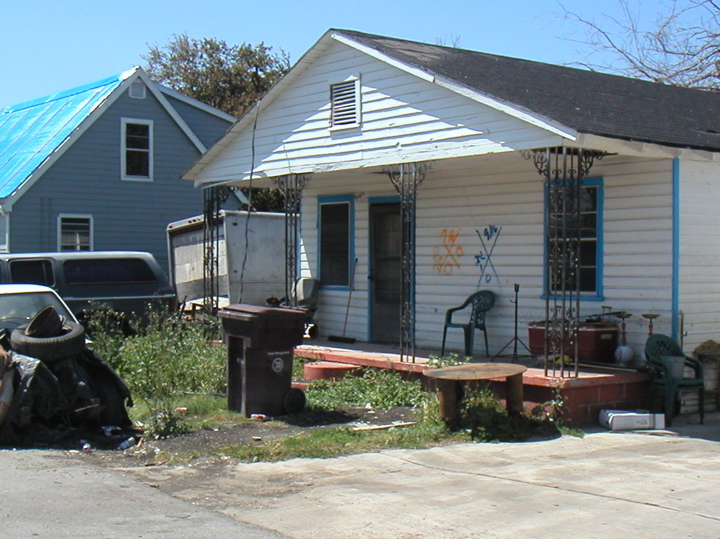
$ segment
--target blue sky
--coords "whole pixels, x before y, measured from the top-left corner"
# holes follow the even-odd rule
[[[0,57],[0,108],[101,79],[143,63],[142,57],[150,45],[165,45],[175,34],[186,33],[193,38],[216,37],[232,44],[264,42],[268,46],[287,51],[293,64],[329,28],[349,29],[430,43],[441,43],[491,53],[559,64],[582,62],[590,51],[582,45],[583,29],[563,16],[563,7],[595,20],[618,14],[617,0],[311,0],[174,0],[7,0],[0,5],[0,46],[3,53]],[[630,0],[635,7],[650,18],[667,0]]]

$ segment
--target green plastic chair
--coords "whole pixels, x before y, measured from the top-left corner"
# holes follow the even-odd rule
[[[666,425],[671,426],[674,415],[678,391],[690,391],[697,390],[699,394],[699,406],[700,422],[704,423],[704,378],[703,365],[699,360],[686,356],[676,342],[664,335],[656,334],[649,337],[646,343],[645,352],[646,357],[655,374],[652,387],[664,390],[664,406],[666,418]],[[693,368],[694,378],[677,378],[673,376],[667,362],[663,360],[663,356],[685,357],[684,366]]]
[[[487,312],[493,307],[495,300],[495,295],[492,291],[484,290],[476,292],[469,296],[462,305],[450,309],[446,312],[441,351],[441,356],[444,356],[447,332],[448,328],[460,328],[464,330],[465,352],[465,356],[470,358],[473,354],[475,329],[483,330],[487,357],[489,355],[488,340],[486,327],[485,316]],[[457,312],[466,310],[471,307],[470,312],[469,321],[465,323],[453,322],[453,317]]]

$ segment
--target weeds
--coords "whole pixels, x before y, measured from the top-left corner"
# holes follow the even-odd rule
[[[461,428],[470,435],[472,440],[484,442],[512,442],[523,441],[534,437],[547,438],[556,437],[560,435],[557,423],[545,417],[522,414],[510,414],[502,405],[495,394],[485,385],[479,385],[466,391],[460,410],[460,420]]]
[[[468,358],[460,359],[458,355],[452,353],[445,356],[439,356],[431,355],[428,360],[428,366],[432,368],[439,368],[461,364],[466,363]]]
[[[97,354],[107,360],[124,380],[135,398],[142,400],[149,409],[145,427],[147,433],[157,437],[164,437],[183,432],[187,429],[176,410],[177,397],[185,393],[199,393],[210,394],[224,391],[226,382],[225,367],[225,348],[207,343],[204,327],[182,323],[169,313],[155,309],[150,311],[146,320],[135,335],[125,336],[115,322],[116,314],[111,311],[99,311],[90,321],[94,349]]]
[[[416,425],[379,431],[357,432],[345,427],[311,428],[304,433],[257,445],[229,446],[214,452],[246,460],[278,460],[295,457],[324,457],[389,448],[418,448],[464,440],[491,441],[516,441],[535,436],[557,436],[558,421],[564,407],[559,390],[553,399],[538,409],[534,417],[508,415],[497,399],[487,388],[467,393],[461,411],[461,430],[451,432],[439,417],[437,397],[423,390],[420,380],[408,378],[397,371],[367,368],[358,375],[349,375],[337,380],[320,380],[313,382],[307,391],[308,410],[301,416],[310,421],[314,415],[353,408],[388,409],[401,406],[414,408]],[[111,311],[98,311],[89,323],[94,348],[97,354],[109,362],[126,382],[139,405],[132,417],[142,420],[147,434],[156,437],[168,437],[191,429],[222,428],[247,421],[237,413],[228,411],[223,397],[226,387],[226,347],[208,343],[205,327],[182,323],[174,316],[154,310],[134,335],[124,335]],[[460,363],[456,355],[433,359],[434,365],[443,366]],[[301,379],[305,360],[295,359],[293,374]]]
[[[421,403],[425,396],[419,380],[404,380],[399,372],[382,369],[363,369],[360,376],[349,375],[337,380],[319,380],[312,383],[306,393],[308,400],[312,405],[327,409],[334,409],[344,407],[368,407],[385,409],[397,406],[415,406]]]

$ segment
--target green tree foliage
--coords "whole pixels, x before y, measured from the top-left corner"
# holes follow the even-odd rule
[[[246,112],[289,68],[289,56],[283,51],[276,53],[262,43],[255,46],[249,44],[229,45],[224,41],[213,38],[193,39],[186,34],[175,34],[170,42],[162,47],[150,46],[148,53],[143,56],[146,71],[152,79],[184,94],[237,117]]]
[[[279,189],[248,187],[242,187],[241,190],[251,203],[252,209],[257,211],[276,212],[284,212],[284,197],[282,193]]]

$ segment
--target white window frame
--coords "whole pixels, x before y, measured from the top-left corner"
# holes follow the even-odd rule
[[[361,92],[361,82],[359,76],[352,76],[345,80],[340,82],[331,83],[329,89],[329,117],[330,130],[339,130],[356,128],[361,125],[362,121]],[[338,122],[337,117],[339,108],[349,109],[352,105],[354,109],[354,121],[342,121]],[[341,88],[348,98],[352,98],[352,103],[346,103],[341,108],[333,97],[335,88]],[[344,116],[347,114],[347,110],[342,110],[340,115]]]
[[[0,252],[9,252],[9,230],[10,224],[9,213],[5,213],[4,211],[0,211],[0,222],[3,224],[0,224]]]
[[[154,123],[152,120],[129,118],[122,118],[121,131],[121,179],[124,181],[132,181],[149,182],[153,181],[154,159]],[[128,124],[139,125],[145,125],[149,127],[149,147],[147,151],[149,155],[148,168],[148,176],[133,175],[129,175],[126,170],[127,166],[127,151],[143,151],[127,147],[126,143],[127,139],[126,133]]]
[[[62,239],[63,227],[63,219],[84,219],[88,221],[89,229],[89,251],[94,251],[94,220],[92,214],[59,214],[57,220],[57,251],[59,252],[63,251]]]

